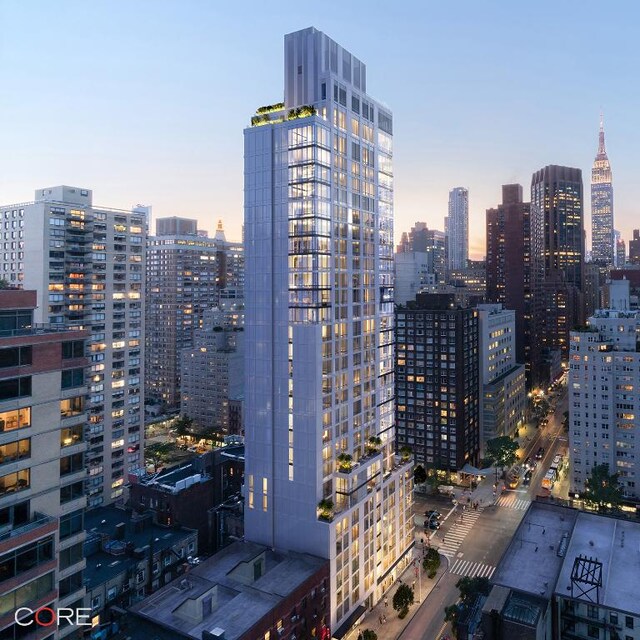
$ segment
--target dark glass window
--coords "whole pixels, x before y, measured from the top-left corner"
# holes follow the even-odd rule
[[[83,531],[83,509],[61,516],[60,521],[60,539],[64,539],[82,531]]]
[[[0,368],[4,368],[28,365],[32,363],[32,346],[25,346],[23,347],[17,347],[2,349],[0,349]]]
[[[84,369],[80,368],[74,369],[62,370],[61,388],[64,389],[72,388],[84,385]]]
[[[0,386],[0,400],[5,400],[23,397],[31,395],[31,376],[24,376],[24,377],[5,379]]]
[[[62,342],[62,358],[65,359],[80,358],[84,356],[84,341],[70,341],[68,342]]]

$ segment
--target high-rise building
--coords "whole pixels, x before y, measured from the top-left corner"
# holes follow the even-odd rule
[[[202,327],[195,332],[193,347],[183,350],[181,357],[181,413],[194,421],[198,430],[230,435],[234,433],[232,429],[231,399],[242,398],[244,388],[243,309],[240,305],[231,305],[228,309],[214,308],[204,311],[202,318]]]
[[[85,593],[83,547],[84,538],[83,517],[85,506],[85,431],[88,425],[87,394],[84,372],[90,362],[85,356],[85,342],[89,332],[68,329],[60,325],[35,325],[34,318],[37,303],[35,290],[0,289],[0,465],[0,562],[0,590],[1,594],[0,634],[1,638],[64,638],[79,628],[71,625],[57,629],[55,623],[46,634],[36,630],[32,611],[45,607],[55,610],[59,607],[82,607]],[[53,622],[45,609],[39,616],[40,625]]]
[[[469,244],[468,235],[469,206],[468,199],[469,195],[467,189],[462,187],[456,187],[449,192],[448,210],[448,214],[445,220],[445,228],[447,255],[447,266],[449,270],[459,270],[466,269],[468,258],[468,248]]]
[[[559,349],[564,358],[568,357],[569,331],[583,320],[584,253],[583,197],[582,175],[580,169],[550,165],[533,174],[531,188],[531,244],[532,276],[534,291],[534,306],[533,313],[535,342],[546,354],[547,361],[553,358],[552,353]]]
[[[220,220],[215,236],[210,239],[205,232],[198,231],[196,220],[174,217],[156,220],[156,236],[149,238],[147,260],[146,355],[146,371],[145,386],[147,400],[161,404],[166,408],[177,408],[180,403],[180,359],[182,350],[193,347],[195,332],[201,327],[204,310],[218,305],[225,289],[235,290],[240,297],[243,283],[243,261],[241,244],[227,241]]]
[[[502,185],[502,204],[486,211],[486,255],[487,301],[491,303],[499,303],[515,311],[516,362],[525,363],[528,380],[532,380],[531,366],[534,361],[531,351],[532,347],[533,321],[532,314],[533,286],[531,266],[530,204],[523,201],[523,187],[518,184]]]
[[[614,265],[614,222],[612,172],[605,146],[605,138],[603,122],[601,117],[598,150],[593,165],[591,175],[591,216],[592,246],[591,257],[592,261],[607,265]]]
[[[523,364],[516,363],[516,311],[504,309],[501,304],[482,304],[477,306],[479,326],[479,349],[481,402],[480,421],[480,440],[482,450],[488,440],[501,436],[513,436],[524,423],[527,398],[525,384],[525,369]]]
[[[626,245],[624,240],[620,238],[616,242],[616,247],[615,266],[618,268],[623,268],[626,263]]]
[[[635,265],[640,264],[640,229],[633,229],[633,238],[629,242],[629,256],[628,260],[630,264]]]
[[[36,190],[35,202],[0,207],[5,224],[4,241],[16,244],[16,251],[4,253],[3,271],[26,288],[36,290],[41,304],[34,312],[34,321],[90,330],[88,343],[91,365],[89,369],[89,427],[86,435],[88,446],[86,455],[88,507],[106,504],[121,498],[129,471],[138,469],[142,463],[144,387],[144,277],[147,224],[150,208],[139,206],[127,211],[93,205],[91,190],[65,186]]]
[[[398,446],[409,446],[414,452],[416,461],[428,468],[454,472],[461,470],[466,463],[477,464],[480,444],[480,430],[478,310],[456,306],[454,294],[419,294],[415,300],[396,310],[396,397]]]
[[[611,280],[609,287],[609,308],[597,311],[588,321],[589,327],[571,332],[569,383],[569,439],[571,454],[571,492],[582,492],[593,466],[606,463],[611,473],[617,473],[626,496],[636,498],[640,495],[640,477],[638,472],[636,434],[640,425],[640,353],[638,349],[638,337],[640,329],[640,311],[630,310],[629,291],[629,280]]]
[[[404,232],[397,248],[394,260],[395,271],[394,292],[394,300],[396,304],[406,304],[407,301],[415,299],[416,294],[428,286],[432,286],[445,281],[446,271],[446,239],[444,233],[440,231],[428,229],[426,223],[417,222],[409,233]]]
[[[414,540],[412,506],[412,464],[396,456],[394,412],[392,112],[367,95],[365,64],[313,27],[285,36],[285,101],[259,109],[245,132],[245,246],[246,250],[245,353],[246,539],[275,547],[311,553],[331,560],[331,632],[338,635],[352,613],[376,601],[406,567]]]
[[[606,278],[606,274],[602,272],[607,269],[596,262],[587,262],[584,266],[585,281],[584,288],[584,298],[585,318],[590,317],[597,309],[601,308],[601,290]]]

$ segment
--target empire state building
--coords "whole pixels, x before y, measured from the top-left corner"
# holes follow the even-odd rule
[[[614,261],[614,243],[613,236],[614,232],[613,215],[613,194],[611,169],[605,146],[604,125],[601,117],[598,151],[593,164],[591,182],[592,243],[592,261],[607,265],[612,265]]]

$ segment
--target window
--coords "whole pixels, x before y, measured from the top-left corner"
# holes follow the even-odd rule
[[[50,595],[54,587],[54,572],[50,572],[32,581],[27,583],[8,593],[0,596],[0,615],[4,615],[13,609],[23,606],[45,597],[46,595]]]
[[[70,398],[60,401],[60,409],[61,417],[64,418],[70,417],[81,414],[84,410],[84,399],[80,396]]]
[[[588,634],[589,638],[593,638],[597,639],[600,638],[599,629],[597,626],[589,625],[588,628]]]
[[[0,335],[4,332],[11,332],[30,327],[32,323],[32,312],[29,310],[14,310],[10,311],[4,311],[0,312]]]
[[[625,616],[625,627],[629,629],[633,629],[634,627],[634,618],[630,616]]]
[[[24,439],[5,444],[0,446],[0,465],[16,461],[22,459],[30,457],[31,453],[30,444],[31,443],[30,438]]]
[[[18,410],[8,411],[0,413],[0,433],[10,431],[21,428],[25,428],[30,426],[30,407],[26,407]]]
[[[60,492],[60,504],[64,504],[73,500],[81,498],[84,494],[84,481],[80,481],[61,487]]]
[[[69,341],[62,343],[62,358],[65,359],[79,358],[84,357],[84,341]]]
[[[28,365],[32,364],[32,346],[25,346],[23,347],[17,347],[2,349],[0,349],[0,368],[14,367]]]
[[[80,510],[61,516],[60,521],[60,538],[61,540],[83,531],[83,511],[81,508]]]
[[[62,476],[78,472],[84,470],[84,453],[77,453],[60,459],[60,475]]]
[[[114,600],[117,594],[117,586],[112,586],[114,587],[110,587],[107,591],[106,600],[109,601]]]
[[[83,425],[74,425],[76,426],[62,428],[60,434],[60,444],[61,448],[74,445],[79,443],[83,441]]]
[[[0,496],[30,488],[30,469],[26,469],[3,476],[0,476]]]
[[[68,567],[81,561],[83,557],[83,543],[81,542],[67,548],[59,551],[59,561],[61,570],[67,569]]]
[[[136,573],[136,580],[137,584],[141,584],[144,582],[145,578],[145,573],[144,569],[140,570]]]
[[[94,597],[93,596],[91,603],[92,611],[97,611],[101,606],[101,596],[99,595]]]
[[[0,401],[29,396],[31,395],[31,376],[24,376],[24,377],[5,379],[0,386]]]
[[[26,545],[10,552],[4,555],[0,556],[0,576],[4,581],[31,570],[40,565],[49,562],[54,559],[54,550],[52,537]]]
[[[78,368],[74,369],[62,370],[61,387],[62,389],[66,389],[81,386],[84,384],[84,368]]]

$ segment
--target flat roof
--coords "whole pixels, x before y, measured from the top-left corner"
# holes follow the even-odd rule
[[[144,517],[144,527],[135,527],[132,518],[132,512],[108,505],[87,511],[85,515],[85,529],[88,535],[85,544],[85,549],[90,550],[95,539],[99,535],[107,535],[113,541],[117,525],[125,522],[125,531],[122,543],[131,543],[134,549],[145,547],[153,540],[154,553],[174,546],[179,542],[194,535],[194,531],[183,528],[172,528],[164,527],[154,524],[149,514]],[[141,559],[132,557],[126,553],[116,555],[108,553],[100,547],[100,551],[89,552],[86,558],[86,568],[84,574],[84,583],[89,590],[109,580],[139,563]]]
[[[533,502],[516,531],[491,580],[492,584],[500,585],[523,592],[539,596],[549,600],[553,594],[558,576],[563,564],[564,558],[558,554],[562,547],[566,547],[578,514],[577,510],[539,502]]]
[[[600,589],[600,604],[610,608],[636,614],[640,613],[640,601],[638,597],[638,578],[640,574],[640,523],[622,519],[581,512],[578,517],[568,548],[564,564],[556,588],[556,595],[565,597],[571,594],[571,575],[575,559],[580,556],[594,559],[602,563],[602,579],[603,585]],[[581,592],[574,589],[574,598]],[[589,601],[587,597],[582,596],[581,600]],[[595,601],[595,591],[592,595]]]
[[[236,542],[200,564],[191,568],[189,572],[134,606],[129,610],[147,621],[193,638],[201,639],[203,631],[209,631],[217,627],[224,629],[226,640],[233,640],[245,633],[286,596],[326,565],[329,561],[307,554],[275,552],[269,548],[249,542]],[[263,563],[263,573],[257,580],[253,579],[254,565],[257,561]]]

